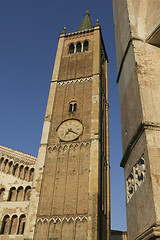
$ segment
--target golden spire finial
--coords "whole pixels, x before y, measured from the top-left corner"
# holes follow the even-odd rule
[[[99,20],[97,18],[96,25],[97,26],[99,26]]]
[[[64,26],[63,31],[63,32],[61,33],[66,34],[66,26],[65,28]]]
[[[88,10],[85,12],[89,15],[90,15],[89,10]]]

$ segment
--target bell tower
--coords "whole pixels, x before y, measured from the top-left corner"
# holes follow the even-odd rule
[[[39,152],[36,168],[32,194],[25,233],[25,240],[54,240],[69,240],[73,239],[80,240],[98,240],[109,239],[110,229],[110,193],[109,170],[109,143],[108,120],[108,94],[107,71],[107,57],[98,20],[95,27],[93,27],[90,17],[88,10],[76,32],[67,34],[65,28],[60,35],[51,83]]]

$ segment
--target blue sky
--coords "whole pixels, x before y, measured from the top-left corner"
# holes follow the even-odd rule
[[[109,82],[109,109],[110,131],[110,150],[111,172],[111,201],[112,229],[126,230],[125,196],[123,170],[119,165],[122,157],[120,118],[118,91],[118,87],[116,83],[116,60],[113,19],[112,12],[112,0],[86,0],[76,1],[70,0],[66,1],[62,0],[6,0],[0,2],[0,29],[1,33],[0,42],[0,81],[1,85],[0,92],[0,144],[6,146],[37,156],[41,135],[48,95],[54,60],[56,52],[59,35],[62,31],[65,25],[67,33],[76,31],[86,12],[89,9],[93,25],[95,25],[98,17],[101,26],[104,41],[109,60],[108,68]]]

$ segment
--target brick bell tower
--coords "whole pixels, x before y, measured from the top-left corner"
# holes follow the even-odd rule
[[[44,240],[50,239],[54,240],[67,239],[65,240],[109,239],[110,229],[110,193],[109,170],[109,153],[108,118],[108,95],[107,72],[107,57],[98,20],[94,28],[91,22],[88,10],[76,32],[67,34],[65,28],[59,37],[59,41],[51,83],[42,136],[39,152],[32,192],[27,224],[26,226],[25,239]]]

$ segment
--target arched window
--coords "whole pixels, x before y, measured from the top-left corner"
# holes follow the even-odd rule
[[[5,173],[9,173],[9,165],[8,158],[5,162],[5,167],[4,171]]]
[[[18,226],[18,217],[19,216],[16,215],[12,216],[11,221],[9,233],[10,234],[12,235],[17,234]]]
[[[30,171],[29,181],[33,181],[34,172],[34,168],[31,168]]]
[[[23,201],[23,187],[22,186],[17,189],[17,194],[16,201]]]
[[[0,161],[0,170],[2,171],[3,164],[4,158],[1,158]]]
[[[89,44],[88,41],[85,41],[83,45],[83,51],[88,51]]]
[[[6,166],[8,162],[8,160],[6,160],[2,162],[2,166],[1,170],[5,172]]]
[[[19,168],[18,164],[16,164],[13,169],[13,174],[14,176],[18,176],[19,169],[18,166]]]
[[[20,179],[23,179],[24,173],[24,168],[22,164],[19,169],[19,175]]]
[[[24,214],[20,216],[19,221],[18,231],[17,234],[23,234],[24,233],[25,225],[26,217]]]
[[[69,103],[69,112],[73,112],[76,111],[77,107],[77,102],[75,101],[73,101]]]
[[[24,172],[24,180],[28,181],[29,179],[29,167],[25,167]]]
[[[72,44],[74,43],[70,44],[69,49],[69,54],[73,54],[74,52],[74,44]]]
[[[2,188],[0,190],[0,202],[4,201],[4,194],[5,190],[6,189]]]
[[[26,186],[24,197],[24,201],[29,201],[30,198],[31,188],[29,185],[27,188]]]
[[[8,199],[8,201],[15,201],[16,199],[17,192],[15,187],[12,187],[9,192]]]
[[[78,42],[76,46],[76,52],[81,52],[81,50],[82,46],[80,42]]]
[[[13,162],[11,162],[13,161],[9,162],[9,174],[12,174],[13,170]]]
[[[5,215],[7,216],[4,216],[2,223],[1,234],[9,234],[10,224],[10,219],[9,215]]]

